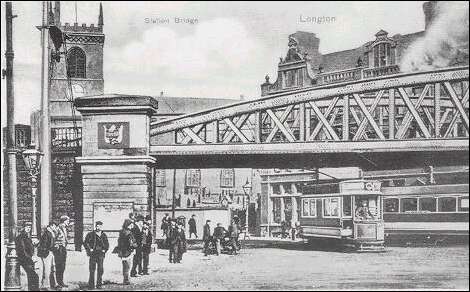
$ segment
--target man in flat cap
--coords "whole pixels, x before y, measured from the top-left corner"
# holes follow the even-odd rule
[[[66,249],[68,242],[67,228],[70,223],[70,219],[67,215],[62,215],[59,220],[59,224],[56,231],[56,239],[54,245],[54,253],[56,272],[56,278],[58,286],[64,288],[69,287],[63,282],[65,267],[66,269],[66,263],[67,253]]]
[[[35,271],[35,266],[34,262],[32,258],[34,254],[34,248],[33,243],[31,238],[31,234],[32,222],[25,222],[22,229],[15,239],[16,251],[19,263],[23,268],[27,274],[28,284],[28,291],[39,291],[39,277]]]
[[[143,226],[144,218],[142,215],[138,215],[135,217],[134,228],[132,229],[132,233],[136,242],[137,246],[135,250],[135,254],[133,258],[133,263],[130,275],[132,277],[137,277],[137,275],[141,275],[143,274],[142,265],[143,256],[142,252],[142,248]]]
[[[89,274],[88,289],[95,289],[95,272],[97,269],[96,284],[96,288],[98,289],[102,288],[102,277],[104,270],[103,264],[105,255],[109,248],[109,244],[107,236],[102,230],[103,223],[100,221],[95,221],[95,230],[88,233],[85,238],[84,242],[84,246],[87,254],[89,258]]]

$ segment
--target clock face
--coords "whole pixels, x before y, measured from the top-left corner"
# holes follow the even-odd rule
[[[81,85],[77,84],[73,84],[72,86],[73,98],[75,98],[85,96],[86,93],[84,88]]]

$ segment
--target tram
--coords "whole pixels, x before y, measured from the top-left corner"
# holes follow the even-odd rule
[[[340,240],[342,244],[350,245],[359,251],[384,251],[384,222],[383,220],[381,182],[377,180],[368,180],[360,179],[358,180],[348,180],[337,183],[319,184],[304,186],[301,198],[301,209],[300,224],[302,228],[302,233],[304,238],[310,240],[321,238],[330,238]]]
[[[436,245],[450,243],[468,243],[469,229],[469,186],[467,182],[466,184],[433,185],[390,187],[382,186],[384,207],[383,211],[385,223],[385,236],[387,243],[394,244],[398,244],[410,242],[415,242]]]

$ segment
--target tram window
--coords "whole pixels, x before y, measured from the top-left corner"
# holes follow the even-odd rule
[[[444,197],[438,199],[438,204],[439,212],[455,212],[456,210],[456,198],[454,197]]]
[[[397,198],[387,198],[385,199],[384,200],[384,212],[395,213],[399,211],[399,199]]]
[[[469,210],[469,198],[467,197],[460,197],[459,200],[459,211],[464,212],[466,211],[467,213]]]
[[[302,204],[302,215],[306,217],[316,217],[316,199],[303,199]]]
[[[394,186],[399,187],[404,186],[405,184],[405,179],[397,179],[393,180],[393,182]]]
[[[352,216],[351,209],[351,196],[343,196],[343,216],[347,217],[348,216]]]
[[[436,199],[432,197],[421,197],[423,198],[419,198],[419,211],[424,212],[436,212]]]
[[[275,184],[273,185],[272,186],[272,190],[273,194],[280,194],[280,185]]]
[[[316,199],[310,199],[310,209],[309,216],[316,217]]]
[[[339,215],[339,198],[326,198],[324,199],[323,200],[323,211],[324,217],[338,217]]]
[[[302,211],[302,215],[305,216],[309,216],[309,200],[307,199],[303,199],[302,202],[303,207]]]
[[[402,198],[401,201],[401,212],[416,212],[417,210],[417,198]]]

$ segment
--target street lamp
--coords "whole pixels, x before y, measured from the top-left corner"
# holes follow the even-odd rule
[[[245,209],[245,223],[247,230],[245,231],[248,231],[248,209],[250,200],[250,195],[252,187],[251,183],[249,181],[247,177],[245,185],[242,187],[245,194],[245,195],[243,198],[243,205]],[[246,206],[245,204],[245,197],[248,197],[247,204]]]
[[[32,195],[32,225],[31,238],[37,238],[37,225],[36,206],[37,184],[37,180],[40,169],[41,159],[44,154],[35,149],[28,149],[22,152],[22,156],[27,170],[28,170],[31,181]]]

